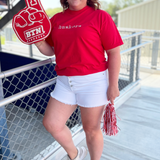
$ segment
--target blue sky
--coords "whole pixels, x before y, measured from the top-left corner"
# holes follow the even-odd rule
[[[42,6],[43,4],[44,9],[51,8],[61,7],[60,2],[60,0],[41,0]],[[104,0],[103,1],[109,2],[112,0]]]

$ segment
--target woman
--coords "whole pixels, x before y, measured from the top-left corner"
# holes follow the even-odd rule
[[[76,148],[72,140],[72,137],[69,129],[65,124],[67,120],[78,105],[81,111],[81,117],[83,126],[86,136],[86,140],[91,160],[99,160],[101,156],[103,148],[103,137],[100,125],[104,107],[109,99],[113,105],[115,97],[119,96],[118,82],[118,78],[120,67],[120,48],[119,46],[123,44],[122,40],[112,19],[108,13],[99,9],[99,3],[95,0],[61,0],[64,11],[57,14],[51,18],[52,28],[50,36],[44,41],[36,43],[37,48],[45,55],[50,56],[56,55],[56,65],[55,69],[58,76],[56,86],[52,93],[44,116],[43,123],[48,132],[57,140],[66,151],[70,160],[81,160],[86,156],[87,152],[86,147]],[[105,58],[104,52],[105,50],[108,56],[108,62]],[[108,68],[109,78],[107,73]]]

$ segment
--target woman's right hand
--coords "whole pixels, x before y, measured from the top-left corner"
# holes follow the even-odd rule
[[[37,48],[41,46],[43,44],[44,40],[34,43],[35,44]]]
[[[35,44],[37,48],[38,48],[41,53],[47,56],[53,56],[54,54],[54,48],[52,48],[45,40],[41,40],[43,41],[37,42]]]

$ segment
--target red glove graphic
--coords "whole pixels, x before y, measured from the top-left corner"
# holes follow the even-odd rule
[[[13,17],[12,25],[15,32],[17,36],[20,40],[21,41],[26,44],[32,44],[40,41],[45,39],[50,33],[51,29],[51,24],[49,19],[45,12],[41,3],[40,0],[25,0],[27,7],[26,7]]]

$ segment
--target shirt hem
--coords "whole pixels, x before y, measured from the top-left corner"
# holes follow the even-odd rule
[[[108,67],[105,68],[100,70],[96,70],[96,72],[94,69],[94,71],[79,73],[81,72],[75,72],[73,73],[74,72],[70,70],[66,71],[65,70],[65,74],[64,72],[58,71],[56,71],[57,75],[62,76],[83,76],[96,73],[104,71],[108,69]],[[69,73],[70,73],[72,74],[68,74]],[[66,72],[68,73],[66,74]]]

